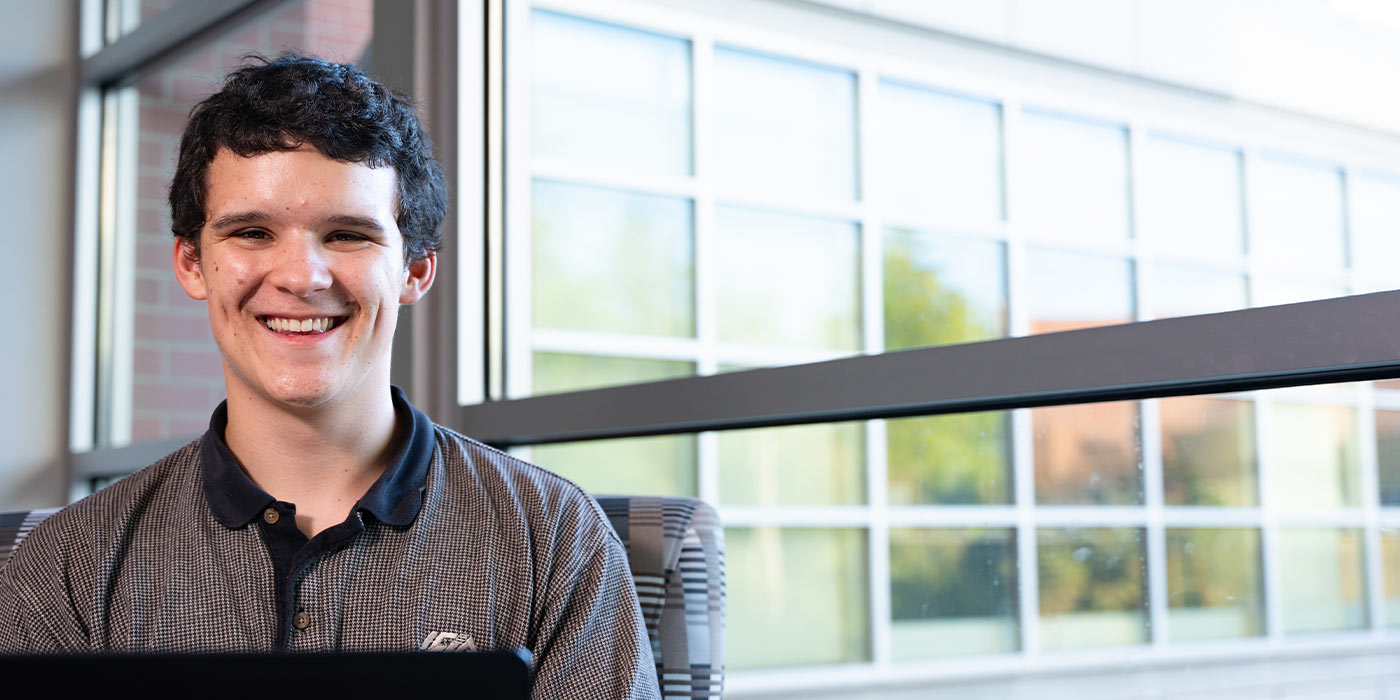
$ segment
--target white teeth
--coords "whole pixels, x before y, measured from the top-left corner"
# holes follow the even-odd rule
[[[272,317],[267,317],[264,324],[271,330],[278,332],[326,332],[335,326],[335,318],[322,318],[301,320]]]

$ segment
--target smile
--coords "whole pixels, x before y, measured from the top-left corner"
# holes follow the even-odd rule
[[[297,319],[269,316],[258,317],[262,323],[270,330],[281,333],[325,333],[336,327],[343,322],[344,317],[331,317],[304,319]]]

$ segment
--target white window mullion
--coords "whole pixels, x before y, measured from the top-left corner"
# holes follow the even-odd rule
[[[857,70],[856,119],[856,155],[860,245],[862,330],[864,352],[875,355],[884,351],[883,284],[883,226],[878,205],[879,195],[874,186],[878,155],[875,147],[878,77],[874,69],[868,66]],[[871,516],[869,527],[869,571],[872,659],[878,667],[888,666],[891,661],[891,620],[887,459],[885,421],[870,421],[865,424],[867,493]]]
[[[719,370],[716,309],[718,292],[714,253],[715,231],[715,202],[711,168],[713,113],[711,103],[713,40],[708,34],[698,33],[691,37],[692,134],[693,228],[695,327],[698,349],[697,374],[712,375]],[[715,432],[700,433],[697,443],[698,455],[698,495],[701,500],[717,505],[720,501],[720,466],[718,462],[718,438]]]
[[[1283,619],[1281,571],[1277,550],[1280,542],[1279,519],[1273,496],[1272,466],[1274,461],[1270,445],[1272,441],[1271,429],[1272,402],[1261,397],[1256,402],[1256,453],[1258,460],[1258,481],[1261,521],[1261,552],[1264,580],[1265,615],[1267,636],[1275,644],[1283,642]]]
[[[1039,623],[1038,556],[1033,468],[1033,428],[1030,411],[1026,408],[1012,411],[1013,457],[1017,516],[1018,584],[1022,651],[1028,658],[1039,657]]]
[[[1366,574],[1366,597],[1370,614],[1370,626],[1374,634],[1381,635],[1392,621],[1388,620],[1383,571],[1383,554],[1380,535],[1380,504],[1378,470],[1378,457],[1374,413],[1374,389],[1370,384],[1360,387],[1361,393],[1357,405],[1359,462],[1361,473],[1361,493],[1365,524],[1363,532],[1364,542],[1364,562]]]
[[[533,169],[529,139],[530,125],[517,117],[504,132],[506,172],[505,195],[505,294],[504,313],[506,340],[505,346],[505,394],[507,398],[522,398],[533,393],[532,376],[532,208],[531,197]],[[529,115],[532,74],[530,65],[531,7],[525,2],[505,2],[505,115]]]
[[[1163,648],[1169,641],[1169,610],[1166,541],[1165,534],[1164,503],[1159,402],[1155,400],[1141,401],[1141,435],[1145,505],[1147,514],[1146,546],[1148,595],[1151,642],[1155,648]]]

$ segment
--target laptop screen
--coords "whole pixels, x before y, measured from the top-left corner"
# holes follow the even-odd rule
[[[532,678],[528,651],[511,652],[268,654],[175,654],[35,655],[0,656],[0,676],[9,688],[41,690],[52,696],[81,692],[97,697],[124,689],[148,694],[168,690],[192,697],[262,697],[287,691],[323,697],[362,697],[366,694],[391,693],[385,697],[418,698],[456,697],[528,700]]]

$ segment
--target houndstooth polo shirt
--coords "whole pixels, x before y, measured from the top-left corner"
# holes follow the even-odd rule
[[[207,434],[156,463],[67,508],[39,524],[0,574],[0,652],[57,652],[358,651],[432,648],[528,648],[535,657],[537,698],[654,698],[658,690],[651,653],[621,542],[594,501],[571,482],[432,423],[394,390],[396,410],[409,422],[391,465],[345,520],[290,551],[294,539],[270,526],[294,527],[293,505],[275,501],[244,476],[223,444],[219,411]]]

